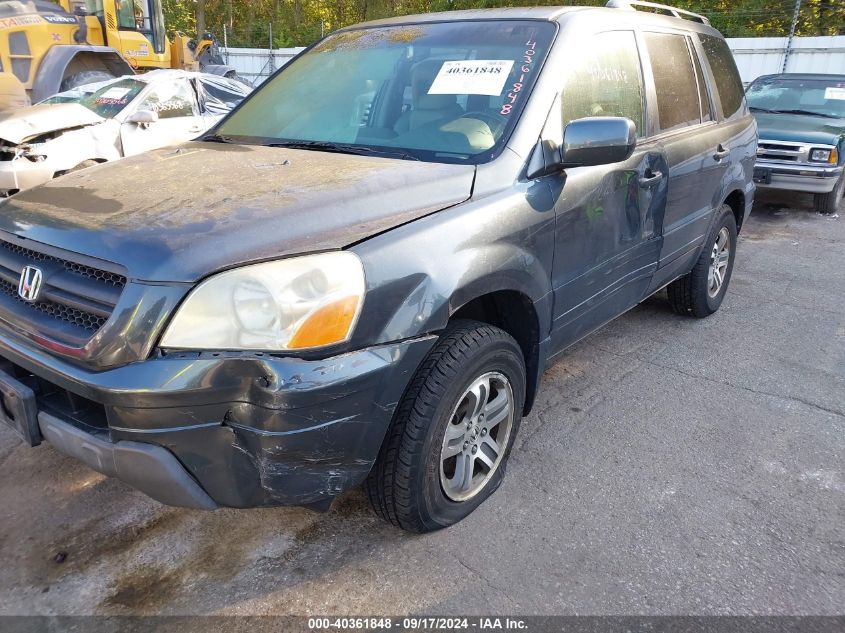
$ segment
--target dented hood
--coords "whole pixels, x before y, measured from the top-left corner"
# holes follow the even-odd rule
[[[449,165],[398,159],[267,147],[195,142],[176,148],[169,148],[83,170],[14,196],[0,206],[0,230],[125,266],[131,278],[154,281],[195,281],[217,270],[259,260],[341,247],[470,198],[475,170],[472,165]]]
[[[95,124],[106,120],[78,103],[65,103],[63,104],[40,104],[29,107],[13,114],[3,115],[0,119],[0,138],[13,144],[19,144],[32,137],[60,130]]]

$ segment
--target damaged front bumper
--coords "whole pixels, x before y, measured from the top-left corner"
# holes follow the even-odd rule
[[[31,346],[0,336],[0,366],[4,417],[34,446],[44,440],[101,472],[123,480],[165,504],[200,508],[287,505],[327,506],[338,493],[362,483],[375,460],[395,408],[415,370],[437,338],[430,336],[369,348],[321,360],[307,360],[256,353],[184,353],[170,354],[96,373],[53,357]],[[30,392],[33,424],[7,417]],[[18,407],[18,418],[26,417],[25,408]]]
[[[6,195],[31,188],[51,180],[54,174],[53,168],[43,160],[32,160],[21,154],[11,156],[7,153],[3,153],[0,162],[0,195]]]

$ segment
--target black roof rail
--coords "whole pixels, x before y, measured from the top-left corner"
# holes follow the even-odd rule
[[[667,5],[639,0],[608,0],[606,7],[631,10],[636,10],[637,7],[643,7],[653,9],[664,12],[674,17],[686,19],[707,25],[711,25],[709,19],[702,15],[674,7]]]

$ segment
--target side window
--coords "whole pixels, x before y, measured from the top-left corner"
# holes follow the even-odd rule
[[[142,110],[150,110],[158,113],[160,119],[190,116],[197,114],[197,107],[193,91],[187,81],[180,80],[174,81],[165,81],[155,84],[152,89],[143,99],[137,109]]]
[[[135,13],[135,5],[134,0],[118,0],[117,7],[118,27],[121,29],[126,29],[133,30],[137,28]]]
[[[693,47],[691,49],[698,85],[698,92],[701,105],[701,120],[704,122],[713,120],[711,111],[710,102],[707,89],[706,81],[704,77],[701,65],[697,53]]]
[[[743,100],[743,91],[742,82],[732,54],[727,44],[723,39],[713,36],[699,34],[701,42],[713,75],[718,92],[723,114],[726,119],[734,115],[740,110]]]
[[[632,31],[601,32],[592,40],[590,48],[574,61],[565,81],[561,99],[563,124],[576,119],[593,116],[614,116],[630,118],[635,124],[638,136],[644,136],[643,111],[643,84],[636,39]]]
[[[654,78],[658,113],[658,126],[660,131],[674,130],[699,123],[701,119],[698,87],[686,36],[678,34],[648,32],[644,34]]]

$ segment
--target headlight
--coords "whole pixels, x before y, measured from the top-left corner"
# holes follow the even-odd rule
[[[168,348],[209,350],[214,349],[282,351],[315,348],[347,341],[351,335],[363,302],[365,284],[362,264],[356,255],[348,252],[331,252],[245,266],[218,274],[200,283],[186,298],[163,336],[160,346]]]
[[[836,149],[829,149],[813,148],[810,152],[810,161],[813,162],[836,164],[838,157]]]

